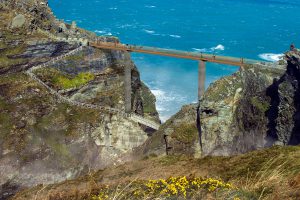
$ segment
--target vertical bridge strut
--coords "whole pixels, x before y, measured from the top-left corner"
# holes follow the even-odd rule
[[[201,98],[204,94],[205,90],[205,86],[206,72],[206,61],[199,60],[201,61],[199,61],[198,72],[198,100],[199,102]]]
[[[197,118],[196,123],[198,131],[200,147],[202,152],[202,130],[200,117],[201,113],[200,101],[203,95],[204,95],[205,89],[206,70],[206,61],[200,60],[199,59],[198,70],[198,101],[197,114]]]

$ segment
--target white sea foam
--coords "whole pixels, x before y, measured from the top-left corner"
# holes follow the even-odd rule
[[[159,89],[154,89],[150,91],[156,96],[158,101],[172,101],[176,98],[173,96],[171,96],[164,91]]]
[[[97,30],[93,31],[95,32],[102,35],[112,36],[113,34],[110,32],[108,32],[104,30]]]
[[[207,49],[203,49],[193,48],[191,49],[197,52],[207,52]]]
[[[274,62],[278,61],[285,55],[281,54],[267,53],[262,53],[264,54],[259,54],[259,57],[264,60]]]
[[[177,103],[182,104],[186,101],[186,97],[178,95],[178,93],[170,91],[167,92],[163,90],[159,89],[152,89],[151,92],[155,95],[156,99],[156,108],[160,115],[160,119],[164,122],[171,117],[172,109],[172,105]]]
[[[214,51],[216,50],[223,51],[225,50],[225,47],[221,44],[217,45],[216,47],[212,47],[211,50]]]
[[[152,5],[147,5],[144,7],[149,8],[156,8],[156,6]]]
[[[145,32],[150,34],[154,34],[155,32],[156,31],[144,29]]]
[[[221,44],[218,45],[214,47],[208,48],[203,48],[201,49],[197,48],[193,48],[191,49],[197,52],[210,53],[217,51],[223,51],[225,50],[225,46],[224,46]]]
[[[98,30],[93,31],[100,34],[102,34],[106,33],[106,31]]]
[[[162,36],[163,37],[168,36],[166,34],[162,34],[156,33],[152,35],[158,36]]]
[[[179,35],[169,35],[170,37],[177,38],[181,38],[181,36]]]
[[[108,9],[110,10],[117,10],[119,8],[115,7],[111,7],[111,8]]]
[[[126,24],[118,26],[118,28],[124,28],[135,27],[135,25],[131,24]]]

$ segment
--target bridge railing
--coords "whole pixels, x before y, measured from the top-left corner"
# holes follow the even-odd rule
[[[254,64],[261,63],[262,61],[250,59],[240,58],[234,57],[224,56],[213,54],[202,53],[194,52],[190,52],[178,50],[161,48],[151,47],[145,46],[129,45],[117,43],[108,42],[104,41],[104,42],[100,41],[96,41],[94,42],[90,42],[90,45],[95,47],[102,48],[120,50],[145,53],[161,55],[166,56],[182,58],[186,59],[199,60],[210,62],[213,62],[223,64],[233,65],[237,66],[241,66],[245,64]]]

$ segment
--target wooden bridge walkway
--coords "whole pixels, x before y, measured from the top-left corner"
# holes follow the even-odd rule
[[[249,59],[233,57],[214,55],[216,54],[209,54],[183,51],[171,49],[158,48],[154,47],[143,46],[131,45],[127,45],[119,43],[105,42],[100,41],[97,41],[93,42],[89,42],[89,46],[102,49],[120,50],[123,51],[134,52],[150,54],[157,55],[187,59],[200,61],[216,63],[229,65],[236,66],[242,66],[246,64],[255,64],[261,62],[261,61]]]

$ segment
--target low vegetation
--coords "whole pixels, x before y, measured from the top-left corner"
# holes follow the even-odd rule
[[[63,88],[64,89],[76,88],[84,85],[95,78],[95,75],[89,72],[84,72],[86,73],[80,73],[76,76],[73,78],[69,78],[65,76],[59,76],[54,78],[53,80],[54,84],[58,86]]]
[[[148,157],[140,161],[131,162],[117,167],[108,168],[97,172],[92,172],[86,176],[76,179],[57,184],[45,186],[38,186],[20,193],[13,199],[26,199],[77,200],[81,199],[92,200],[98,200],[103,199],[107,200],[134,199],[175,199],[217,199],[240,200],[252,200],[295,199],[300,199],[300,146],[288,147],[276,147],[271,148],[231,157],[206,157],[199,159],[181,155],[182,156]]]
[[[156,109],[155,105],[156,99],[155,97],[150,91],[144,83],[142,83],[142,88],[141,86],[142,91],[142,95],[143,105],[144,113],[156,113]]]
[[[191,199],[200,198],[205,195],[210,194],[214,196],[221,194],[225,195],[228,191],[237,189],[229,183],[226,183],[221,180],[209,178],[196,177],[190,177],[182,176],[180,177],[170,177],[166,179],[148,180],[138,180],[130,182],[126,185],[118,186],[114,188],[110,188],[109,186],[105,186],[100,189],[96,195],[92,195],[91,199],[94,200],[123,199]]]
[[[89,72],[82,72],[76,75],[77,76],[72,76],[68,74],[65,74],[58,70],[53,68],[48,68],[46,69],[39,69],[35,71],[35,73],[40,79],[49,84],[56,89],[64,89],[77,88],[87,84],[89,82],[95,79],[95,75],[93,73]]]

